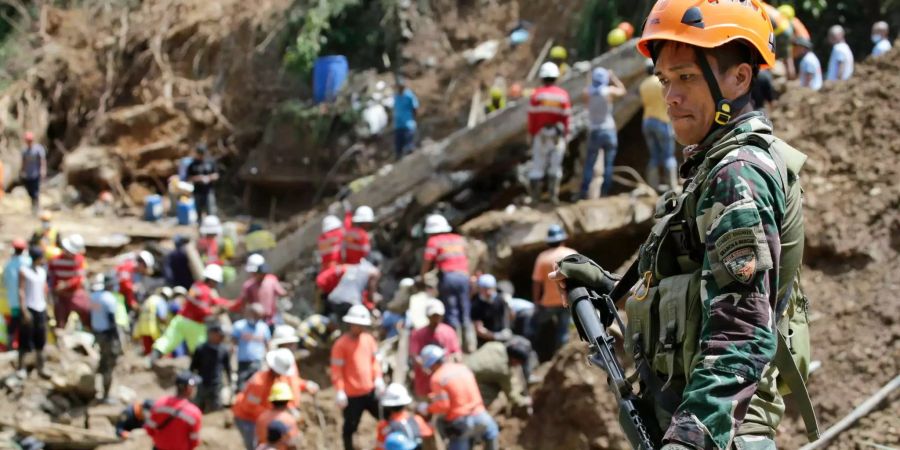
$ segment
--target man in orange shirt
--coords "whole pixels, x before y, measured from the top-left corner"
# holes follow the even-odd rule
[[[549,227],[546,241],[549,248],[540,253],[536,260],[532,276],[533,288],[533,301],[536,305],[535,322],[536,333],[534,341],[536,345],[535,349],[541,362],[549,361],[553,356],[568,340],[568,327],[571,320],[568,309],[564,306],[562,296],[554,282],[549,279],[549,273],[553,271],[555,263],[566,256],[578,253],[564,245],[567,235],[564,229],[558,224],[554,224]]]
[[[336,392],[336,404],[343,412],[344,423],[342,430],[344,450],[353,450],[353,435],[356,431],[364,411],[368,411],[375,419],[379,421],[378,400],[385,388],[380,366],[377,360],[378,345],[375,339],[366,329],[372,325],[371,315],[364,305],[353,305],[343,318],[343,322],[349,325],[349,331],[336,341],[331,352],[331,379]]]
[[[296,417],[291,413],[288,406],[290,402],[294,400],[294,394],[291,386],[287,383],[278,382],[273,385],[268,399],[272,405],[272,409],[263,412],[257,420],[256,427],[257,443],[269,443],[268,432],[270,424],[276,421],[286,425],[287,430],[276,443],[271,443],[270,447],[279,450],[299,450],[302,446]]]
[[[479,439],[483,441],[485,450],[495,450],[499,448],[498,439],[499,431],[497,423],[487,412],[473,372],[463,364],[444,361],[445,352],[442,348],[434,345],[427,345],[419,355],[420,363],[425,371],[431,375],[431,386],[430,403],[420,403],[417,409],[420,414],[442,415],[437,422],[448,440],[448,450],[469,450],[474,440]]]
[[[396,383],[388,385],[384,394],[380,400],[383,411],[384,417],[376,426],[376,450],[386,450],[386,438],[393,433],[401,433],[413,443],[415,449],[420,449],[424,439],[433,437],[433,431],[426,421],[418,414],[411,414],[406,408],[413,401],[404,385]]]

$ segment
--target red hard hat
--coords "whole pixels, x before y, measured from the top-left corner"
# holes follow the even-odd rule
[[[19,250],[25,250],[27,247],[27,243],[25,240],[20,238],[17,238],[12,241],[12,245],[14,249]]]
[[[30,131],[26,131],[24,134],[24,139],[27,141],[33,141],[34,139],[34,134]]]

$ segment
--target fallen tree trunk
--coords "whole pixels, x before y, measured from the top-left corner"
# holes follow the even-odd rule
[[[527,119],[527,105],[522,102],[505,109],[472,128],[463,128],[442,141],[425,147],[399,161],[390,169],[373,177],[370,183],[349,197],[351,205],[368,205],[377,211],[380,222],[399,215],[422,214],[431,206],[476,178],[477,170],[489,166],[501,156],[501,151],[518,142],[523,150],[519,159],[526,160],[525,140]],[[645,74],[645,59],[635,50],[635,40],[600,56],[592,62],[592,66],[602,66],[612,69],[632,92],[616,102],[614,111],[616,122],[621,128],[640,110],[640,101],[634,91]],[[280,272],[302,255],[313,252],[325,213],[306,215],[294,231],[279,241],[278,246],[267,254],[267,262],[273,271]],[[560,83],[575,98],[579,98],[587,83],[587,74],[575,74]],[[246,274],[242,273],[236,281],[223,288],[224,295],[236,295]]]

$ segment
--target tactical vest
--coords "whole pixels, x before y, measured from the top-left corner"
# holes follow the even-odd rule
[[[642,278],[626,301],[628,324],[625,334],[625,349],[634,356],[636,369],[635,378],[640,374],[642,397],[652,399],[661,429],[665,430],[682,399],[682,395],[694,367],[700,363],[699,341],[702,315],[701,290],[701,269],[705,250],[697,215],[698,198],[709,186],[713,172],[725,157],[753,165],[759,164],[740,156],[739,148],[749,146],[765,150],[775,162],[786,205],[780,225],[781,250],[776,311],[778,342],[775,357],[762,376],[743,423],[737,434],[773,435],[784,413],[782,396],[793,391],[811,439],[818,434],[815,418],[805,385],[810,355],[807,312],[808,302],[800,290],[799,275],[803,248],[802,195],[798,174],[806,159],[805,155],[769,134],[740,133],[712,146],[681,194],[668,193],[659,199],[656,210],[656,222],[647,241],[640,248],[638,268]],[[758,167],[768,172],[772,168]]]

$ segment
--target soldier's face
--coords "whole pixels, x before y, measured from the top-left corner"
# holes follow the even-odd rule
[[[696,53],[692,47],[670,43],[663,46],[656,63],[655,72],[663,86],[668,115],[672,123],[676,139],[682,145],[698,144],[708,133],[714,118],[714,106],[711,93],[696,59]],[[714,71],[716,70],[714,58],[709,58]]]

